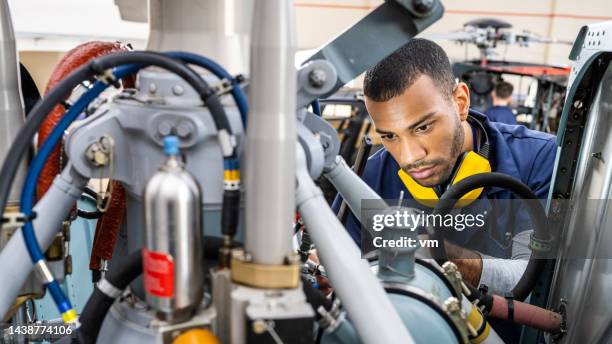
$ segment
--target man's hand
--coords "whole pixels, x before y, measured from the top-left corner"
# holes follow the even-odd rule
[[[477,287],[480,281],[483,265],[481,256],[477,252],[462,248],[447,241],[445,241],[446,252],[449,260],[457,265],[461,274],[463,279],[470,284]]]

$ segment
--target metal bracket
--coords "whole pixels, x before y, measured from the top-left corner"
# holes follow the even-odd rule
[[[298,122],[298,139],[306,155],[307,165],[310,174],[313,179],[318,178],[325,169],[328,169],[335,164],[335,159],[340,150],[340,144],[335,129],[326,121],[320,117],[306,111],[300,111],[301,122]]]
[[[326,60],[333,66],[337,73],[337,78],[333,87],[319,97],[324,98],[330,95],[392,53],[443,16],[444,8],[439,0],[395,0],[385,2],[349,29],[321,49],[306,61],[310,62],[320,60]],[[317,97],[300,99],[299,104],[308,104]],[[300,71],[308,66],[306,64]]]
[[[561,324],[559,332],[551,335],[552,343],[559,343],[561,339],[567,332],[567,299],[561,297],[559,307],[553,311],[560,314],[562,318]]]

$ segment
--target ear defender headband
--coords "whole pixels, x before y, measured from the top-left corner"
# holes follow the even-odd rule
[[[489,160],[489,153],[490,145],[488,136],[481,122],[469,115],[467,120],[471,120],[478,125],[482,132],[481,141],[484,140],[479,146],[478,152],[472,151],[462,154],[458,162],[451,177],[449,185],[453,185],[465,178],[469,176],[481,173],[490,173],[492,170]],[[444,190],[436,187],[426,187],[419,184],[407,173],[400,169],[397,174],[408,190],[416,201],[425,206],[433,208],[437,203]],[[455,204],[455,208],[465,207],[475,201],[481,194],[484,188],[479,188],[471,191],[466,194]]]

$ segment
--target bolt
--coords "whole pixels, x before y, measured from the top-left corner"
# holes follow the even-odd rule
[[[157,88],[156,84],[152,83],[150,84],[149,85],[149,93],[151,94],[155,94],[157,90]]]
[[[424,14],[430,12],[433,8],[434,4],[434,0],[413,0],[413,6],[415,10],[419,13]]]
[[[181,121],[176,128],[176,132],[179,137],[183,139],[187,139],[192,134],[193,128],[190,122],[188,121]]]
[[[176,85],[172,87],[172,91],[174,95],[179,96],[183,95],[184,91],[184,89],[183,87],[179,85]]]
[[[310,85],[317,88],[321,88],[325,84],[327,77],[325,71],[321,69],[316,68],[312,70],[311,70],[308,76]]]
[[[450,297],[450,298],[446,300],[444,304],[447,312],[448,313],[452,315],[455,314],[460,314],[461,310],[461,305],[457,298],[454,297]]]
[[[85,154],[90,163],[91,163],[95,166],[103,166],[107,165],[110,159],[109,154],[105,152],[100,142],[95,142],[88,147]]]
[[[261,334],[265,333],[267,329],[267,325],[264,320],[260,319],[256,319],[258,320],[253,321],[252,325],[252,329],[255,334]]]
[[[459,270],[458,269],[457,265],[449,261],[447,261],[442,265],[443,271],[450,274],[451,273],[455,273]]]
[[[172,128],[172,123],[166,120],[162,121],[161,121],[158,126],[158,133],[162,136],[166,136],[171,134]]]

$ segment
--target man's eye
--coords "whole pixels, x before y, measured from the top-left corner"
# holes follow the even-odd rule
[[[391,133],[387,133],[389,134],[381,134],[380,136],[382,140],[388,141],[392,140],[396,138],[396,135]]]
[[[431,123],[429,124],[421,125],[415,129],[415,132],[419,133],[423,133],[426,132],[431,129],[432,125]]]

